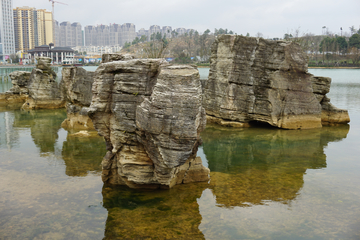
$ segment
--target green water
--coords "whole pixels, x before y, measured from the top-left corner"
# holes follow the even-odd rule
[[[329,96],[335,106],[349,109],[351,121],[349,125],[311,130],[283,130],[261,127],[246,129],[231,129],[209,124],[202,134],[203,143],[198,153],[211,171],[211,180],[207,183],[179,185],[170,190],[144,191],[118,187],[104,186],[101,180],[101,160],[105,153],[105,142],[93,132],[90,137],[82,137],[61,128],[60,124],[66,117],[65,110],[20,111],[19,108],[0,107],[0,239],[360,239],[360,120],[360,70],[315,70],[314,75],[333,77],[333,83]]]

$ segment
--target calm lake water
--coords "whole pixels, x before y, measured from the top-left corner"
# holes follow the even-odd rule
[[[332,77],[331,91],[328,95],[335,106],[349,110],[351,123],[347,125],[311,130],[281,130],[270,128],[235,129],[209,125],[202,134],[203,144],[198,153],[211,171],[211,180],[207,183],[179,185],[170,190],[145,191],[118,187],[104,186],[101,180],[101,160],[105,153],[105,143],[95,132],[89,137],[84,138],[61,128],[60,124],[66,117],[65,110],[20,111],[18,107],[0,107],[0,239],[288,239],[360,239],[360,69],[329,70],[323,69],[309,69],[315,75]],[[12,84],[1,82],[0,91],[8,90]],[[200,73],[205,78],[209,69],[202,69]]]

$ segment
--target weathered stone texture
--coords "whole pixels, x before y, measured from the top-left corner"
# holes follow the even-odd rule
[[[347,110],[339,109],[334,106],[330,103],[330,99],[325,95],[330,91],[331,79],[332,78],[324,77],[319,77],[315,76],[312,78],[312,82],[313,92],[321,105],[322,109],[321,114],[321,119],[322,125],[334,125],[351,122],[350,121],[349,115]]]
[[[12,82],[13,87],[8,91],[11,92],[15,94],[28,94],[28,85],[30,81],[31,72],[21,71],[17,71],[9,74],[10,77]]]
[[[119,54],[116,53],[112,54],[103,54],[102,57],[102,63],[104,63],[116,61],[125,61],[129,60],[134,59],[134,56],[129,54]]]
[[[113,184],[121,184],[136,188],[146,188],[171,187],[176,184],[198,181],[207,181],[209,170],[202,165],[200,160],[196,156],[198,146],[201,142],[200,133],[204,128],[206,123],[205,112],[201,104],[201,86],[197,69],[190,66],[169,66],[167,62],[161,59],[132,59],[125,61],[114,61],[101,64],[95,73],[94,79],[92,103],[88,111],[96,129],[105,138],[108,151],[102,162],[103,172],[103,181]]]
[[[62,100],[59,85],[56,81],[56,74],[51,68],[51,59],[46,57],[40,57],[36,59],[38,60],[37,65],[32,71],[30,77],[30,81],[28,85],[29,94],[27,99],[22,108],[27,109],[52,108],[60,108],[64,107],[65,102]]]
[[[62,79],[60,84],[62,91],[62,97],[66,102],[67,113],[67,117],[62,124],[62,127],[66,129],[71,128],[71,129],[94,130],[94,127],[91,120],[88,116],[87,111],[82,107],[89,107],[91,103],[92,95],[92,90],[93,78],[94,72],[89,72],[84,69],[80,67],[66,67],[62,69]]]
[[[254,121],[264,122],[276,127],[288,129],[297,129],[318,128],[322,126],[322,109],[321,102],[330,87],[330,78],[315,77],[307,72],[307,57],[298,44],[290,42],[265,40],[261,38],[255,38],[232,35],[222,35],[217,38],[212,47],[212,53],[209,78],[204,87],[204,97],[203,104],[210,121],[222,124],[243,127]],[[338,123],[345,123],[349,120],[338,118]],[[348,113],[343,111],[344,116]]]
[[[4,93],[0,93],[0,104],[2,103],[6,104],[17,103],[21,103],[25,102],[26,99],[29,92],[28,89],[28,85],[30,81],[30,77],[31,73],[30,72],[22,71],[17,71],[9,74],[10,77],[12,82],[13,87],[11,89]]]

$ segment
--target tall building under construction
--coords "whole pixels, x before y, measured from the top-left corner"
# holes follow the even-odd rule
[[[53,25],[52,12],[47,11],[43,9],[38,10],[34,8],[28,7],[18,7],[13,10],[14,23],[15,37],[15,47],[16,51],[20,51],[26,52],[29,50],[34,48],[35,46],[48,45],[53,42]]]

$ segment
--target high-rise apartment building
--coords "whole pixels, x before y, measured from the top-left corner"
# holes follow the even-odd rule
[[[160,26],[156,25],[151,25],[149,29],[149,37],[150,37],[154,34],[161,33],[161,29]]]
[[[164,26],[163,25],[162,30],[161,32],[163,36],[167,36],[165,37],[169,39],[170,37],[171,39],[172,33],[172,27],[170,26]]]
[[[81,24],[77,22],[72,24],[69,22],[63,22],[59,25],[57,21],[55,23],[55,28],[56,44],[54,44],[58,47],[68,47],[83,46],[82,28]]]
[[[118,43],[122,46],[127,42],[131,43],[136,37],[135,25],[131,23],[126,23],[121,25],[120,38],[120,43]]]
[[[12,0],[0,0],[0,61],[3,61],[9,58],[10,54],[15,53],[14,27],[13,21]]]
[[[47,11],[43,9],[37,10],[35,8],[27,7],[18,7],[13,10],[14,21],[15,35],[15,47],[16,51],[20,50],[26,52],[36,46],[47,45],[53,42],[52,14],[52,13]]]
[[[82,28],[82,27],[80,23],[78,22],[76,22],[71,24],[72,36],[72,42],[71,46],[83,46],[83,38],[82,33],[83,35]]]
[[[96,35],[97,35],[96,28],[95,26],[89,25],[90,26],[85,26],[84,30],[85,40],[85,46],[97,46]]]
[[[151,36],[154,34],[160,33],[167,38],[170,39],[170,38],[178,36],[183,35],[186,33],[190,34],[192,30],[192,34],[196,33],[194,29],[177,28],[173,30],[171,26],[164,26],[161,28],[160,26],[156,25],[151,25],[149,29],[150,30],[144,30],[146,29],[142,28],[138,31],[137,36],[139,38],[144,35],[146,36],[148,41],[151,40]]]
[[[15,45],[16,51],[17,51],[21,50],[26,52],[31,49],[35,47],[35,41],[34,30],[35,32],[34,23],[34,8],[27,7],[23,7],[19,8],[19,7],[13,10],[13,14],[15,34]]]
[[[35,46],[48,45],[53,42],[53,23],[52,12],[49,12],[44,9],[42,9],[34,11],[34,19],[35,19],[34,24],[35,32],[34,30],[35,38]]]
[[[84,28],[85,38],[85,46],[114,46],[118,45],[123,46],[127,42],[132,42],[136,38],[135,25],[131,23],[126,23],[121,25],[119,24],[102,25],[94,26],[87,26]]]

